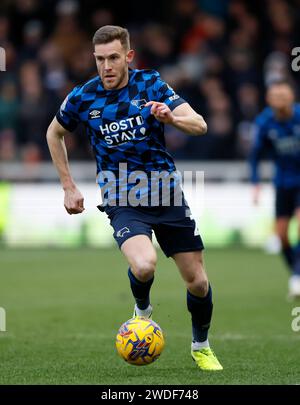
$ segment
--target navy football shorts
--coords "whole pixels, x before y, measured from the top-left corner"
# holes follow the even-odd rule
[[[190,210],[187,205],[179,206],[133,207],[129,207],[109,206],[105,207],[97,206],[101,211],[105,211],[110,220],[110,223],[114,230],[114,237],[120,248],[123,243],[128,239],[137,235],[147,235],[152,241],[152,231],[154,231],[157,240],[165,255],[169,257],[176,253],[203,250],[204,248],[203,243],[196,226],[195,220],[190,217]]]
[[[283,217],[289,217],[289,218],[293,216],[296,209],[300,207],[300,187],[288,188],[282,188],[278,187],[280,188],[276,188],[275,209],[276,214],[276,218]]]

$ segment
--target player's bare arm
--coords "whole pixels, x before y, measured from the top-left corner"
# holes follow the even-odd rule
[[[67,152],[64,140],[64,136],[69,133],[62,125],[61,126],[55,117],[47,130],[47,141],[53,162],[58,172],[62,186],[64,190],[64,206],[69,214],[77,214],[84,211],[84,200],[82,195],[76,186],[70,172],[68,161]]]
[[[188,103],[184,103],[176,107],[173,111],[164,103],[154,101],[150,101],[144,106],[147,107],[151,106],[151,112],[157,120],[165,124],[169,124],[188,134],[193,135],[204,135],[207,131],[207,125],[205,121],[202,116],[194,111],[193,109]]]

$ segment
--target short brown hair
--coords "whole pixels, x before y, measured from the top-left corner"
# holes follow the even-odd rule
[[[129,33],[127,29],[119,26],[106,25],[98,29],[95,33],[93,37],[93,43],[94,45],[99,44],[106,44],[111,42],[115,40],[120,40],[121,44],[122,45],[124,49],[129,50],[130,48],[130,42]]]
[[[285,85],[289,87],[294,91],[294,87],[295,87],[292,82],[289,78],[281,77],[283,78],[278,78],[273,80],[268,83],[267,88],[268,91],[271,87],[276,86]]]

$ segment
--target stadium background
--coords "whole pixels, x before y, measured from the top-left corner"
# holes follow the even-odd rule
[[[265,85],[275,78],[286,77],[292,80],[298,94],[300,75],[291,69],[291,50],[299,44],[300,1],[269,0],[263,1],[221,0],[166,0],[144,4],[135,0],[122,3],[116,1],[38,0],[2,0],[0,7],[0,46],[6,50],[6,72],[0,72],[0,304],[7,311],[7,332],[0,334],[0,348],[5,372],[0,372],[0,383],[176,383],[180,384],[195,383],[298,383],[299,335],[291,330],[291,306],[285,302],[287,276],[279,256],[267,256],[264,251],[276,253],[279,247],[273,232],[273,191],[270,181],[272,169],[267,162],[262,167],[263,184],[261,204],[257,207],[252,206],[247,159],[253,140],[253,118],[263,108]],[[180,170],[204,171],[205,185],[196,196],[188,183],[186,193],[207,248],[206,256],[210,277],[217,291],[212,339],[228,370],[221,376],[198,376],[189,361],[187,351],[171,356],[172,350],[189,345],[189,324],[184,302],[184,290],[171,262],[160,256],[159,270],[153,296],[159,306],[155,320],[161,323],[169,338],[164,359],[140,373],[136,369],[121,368],[113,348],[113,338],[117,328],[128,316],[132,303],[124,270],[126,265],[115,247],[108,221],[96,209],[100,196],[95,183],[95,165],[82,127],[66,140],[72,173],[85,197],[86,212],[79,216],[68,216],[63,209],[63,194],[51,163],[45,137],[47,126],[67,93],[77,84],[85,81],[96,74],[90,40],[95,30],[105,24],[124,25],[129,29],[133,48],[138,52],[133,67],[157,69],[169,84],[198,111],[204,116],[208,124],[208,134],[203,137],[189,137],[170,127],[166,127],[166,142]],[[296,224],[291,227],[291,238],[296,238]],[[106,269],[115,268],[115,273],[108,275]],[[169,306],[177,308],[176,319]],[[109,292],[114,285],[113,303]]]

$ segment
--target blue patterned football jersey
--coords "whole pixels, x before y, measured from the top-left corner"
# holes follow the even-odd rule
[[[105,90],[99,75],[82,85],[75,87],[71,93],[65,99],[56,115],[58,121],[66,130],[74,131],[79,123],[83,123],[95,156],[97,165],[97,180],[102,189],[108,182],[109,173],[115,175],[116,180],[111,188],[106,188],[104,197],[111,200],[118,199],[123,191],[127,192],[135,186],[137,175],[141,171],[147,174],[148,181],[139,190],[144,196],[149,194],[151,185],[150,173],[176,173],[176,169],[172,158],[166,149],[164,135],[164,125],[154,118],[150,111],[150,107],[144,107],[148,101],[156,101],[165,103],[172,110],[186,101],[177,95],[171,87],[161,79],[159,73],[153,70],[133,70],[129,69],[129,83],[124,87],[117,90]],[[125,181],[133,173],[136,180],[131,182]]]
[[[294,104],[292,116],[288,119],[284,120],[278,120],[275,115],[274,111],[269,107],[265,108],[262,112],[256,119],[255,125],[256,129],[254,145],[250,156],[251,174],[251,179],[253,183],[257,183],[259,179],[258,172],[258,163],[264,153],[267,153],[273,160],[275,164],[275,170],[274,183],[276,187],[287,188],[300,187],[300,104]]]

